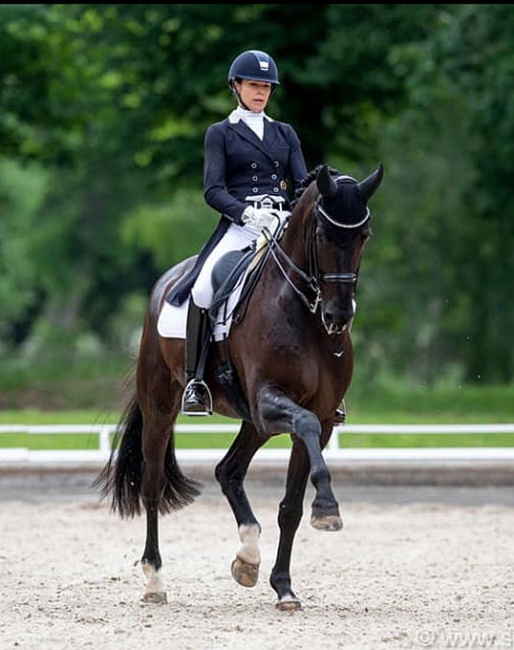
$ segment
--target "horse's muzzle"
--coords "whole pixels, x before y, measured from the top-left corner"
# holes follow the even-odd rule
[[[356,305],[354,298],[349,303],[345,300],[343,304],[335,301],[326,301],[321,303],[321,316],[324,327],[329,335],[333,335],[342,334],[350,325],[355,315]]]
[[[322,321],[326,331],[330,335],[335,335],[342,334],[349,326],[354,316],[354,309],[349,310],[345,310],[339,314],[337,319],[333,317],[330,312],[322,311]]]

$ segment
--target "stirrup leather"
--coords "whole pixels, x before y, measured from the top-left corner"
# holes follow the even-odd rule
[[[181,406],[181,410],[182,414],[190,416],[205,416],[212,415],[213,411],[213,404],[212,395],[208,386],[203,380],[192,378],[187,384],[183,392]],[[187,409],[187,403],[192,392],[197,399],[196,404],[197,408]]]

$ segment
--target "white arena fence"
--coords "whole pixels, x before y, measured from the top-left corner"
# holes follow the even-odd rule
[[[323,453],[326,460],[341,461],[345,463],[402,462],[478,462],[509,463],[514,461],[514,447],[455,447],[423,448],[341,448],[339,444],[340,434],[401,434],[417,435],[436,434],[440,435],[479,434],[514,434],[514,424],[421,425],[340,425],[335,428],[329,444]],[[116,424],[86,425],[55,424],[51,425],[0,425],[0,464],[11,466],[16,465],[78,465],[82,466],[103,464],[109,458],[112,435],[117,428]],[[2,434],[16,434],[30,435],[51,434],[89,434],[98,436],[98,445],[97,449],[81,450],[36,450],[23,447],[13,448],[2,447]],[[177,449],[178,462],[216,462],[222,458],[226,449]],[[176,424],[175,433],[218,433],[237,434],[240,424]],[[256,452],[255,461],[272,462],[285,462],[289,457],[290,449],[264,448]]]

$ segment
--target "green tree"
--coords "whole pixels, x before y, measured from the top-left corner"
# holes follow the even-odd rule
[[[514,5],[464,5],[434,43],[435,61],[453,85],[458,88],[465,102],[468,119],[468,154],[473,162],[475,176],[466,196],[466,219],[469,223],[465,254],[460,257],[461,264],[456,283],[469,302],[469,317],[467,325],[467,341],[458,347],[459,354],[467,360],[467,379],[473,381],[506,382],[514,378],[514,350],[508,337],[514,326],[514,258],[511,252],[514,236],[514,167],[512,163],[512,143],[514,139],[514,104],[511,97],[511,89],[514,82],[514,44],[512,40],[514,25]],[[470,340],[474,344],[470,354]]]
[[[30,235],[34,230],[36,212],[44,194],[46,181],[45,174],[38,168],[23,169],[14,162],[0,161],[0,301],[2,307],[0,314],[0,335],[5,339],[10,335],[14,335],[13,326],[23,319],[25,313],[35,299],[35,285],[34,278],[37,267],[31,255]]]

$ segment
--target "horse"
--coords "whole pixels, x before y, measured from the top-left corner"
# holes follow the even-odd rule
[[[291,442],[284,495],[278,507],[279,543],[269,582],[277,597],[275,605],[282,612],[302,609],[301,601],[293,590],[290,567],[294,539],[303,515],[303,502],[309,478],[316,493],[311,505],[311,526],[321,531],[339,531],[343,525],[338,503],[331,488],[331,476],[322,453],[333,431],[336,409],[342,402],[352,379],[354,359],[350,331],[355,309],[354,296],[364,247],[371,235],[371,217],[368,203],[382,181],[383,164],[360,182],[323,163],[310,172],[291,202],[291,213],[281,235],[270,236],[256,282],[236,307],[227,341],[211,341],[205,371],[216,413],[241,420],[240,429],[215,469],[215,476],[235,518],[241,543],[231,565],[232,576],[239,585],[252,588],[258,581],[260,560],[259,539],[262,530],[245,492],[244,480],[254,455],[272,436],[289,435]],[[143,602],[167,603],[159,546],[158,517],[188,505],[200,494],[201,483],[184,475],[176,458],[174,428],[185,384],[184,339],[160,337],[156,324],[168,292],[194,265],[195,255],[166,271],[154,285],[146,312],[136,367],[136,386],[126,406],[113,441],[111,455],[94,482],[113,512],[126,519],[146,513],[146,539],[141,563],[146,579]],[[228,358],[238,391],[230,390],[219,371],[219,360]]]

